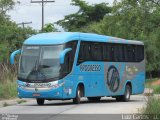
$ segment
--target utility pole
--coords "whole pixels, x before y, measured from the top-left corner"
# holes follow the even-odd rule
[[[54,0],[50,1],[45,0],[39,1],[33,1],[31,0],[31,3],[41,3],[42,5],[42,28],[41,28],[43,32],[44,26],[44,3],[50,3],[48,2],[52,3],[50,2],[56,2]]]
[[[23,22],[21,23],[16,24],[18,25],[22,25],[23,29],[24,29],[26,24],[31,24],[33,22]]]

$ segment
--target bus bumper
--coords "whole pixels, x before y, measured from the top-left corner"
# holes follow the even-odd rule
[[[42,87],[43,88],[32,88],[25,86],[20,86],[18,82],[18,89],[17,87],[18,93],[18,97],[21,98],[36,98],[51,99],[63,99],[63,94],[62,89],[63,91],[63,85],[56,87],[47,89]],[[20,83],[22,83],[21,81]]]
[[[61,93],[61,88],[56,89],[56,90],[45,91],[41,92],[29,91],[24,90],[20,88],[18,88],[18,97],[21,98],[37,98],[52,99],[63,99],[63,95],[61,94],[62,92]]]

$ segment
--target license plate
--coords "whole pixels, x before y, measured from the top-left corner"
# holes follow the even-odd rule
[[[39,97],[41,95],[38,93],[34,93],[33,96],[35,97]]]

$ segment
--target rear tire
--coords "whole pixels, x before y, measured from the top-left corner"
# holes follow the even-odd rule
[[[92,102],[96,102],[100,101],[101,97],[87,97],[88,100]]]
[[[126,85],[125,91],[124,95],[120,96],[118,96],[116,97],[116,101],[120,101],[127,102],[130,100],[131,93],[131,89],[130,85]]]
[[[44,105],[44,101],[46,100],[38,98],[35,100],[37,101],[37,105]]]
[[[82,91],[80,86],[79,85],[76,91],[76,96],[73,100],[74,105],[75,104],[79,104],[81,100],[82,95]]]

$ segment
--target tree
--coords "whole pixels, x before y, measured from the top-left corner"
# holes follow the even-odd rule
[[[15,3],[13,0],[1,0],[0,3],[0,13],[1,13],[5,14],[8,10],[12,9]]]
[[[8,15],[6,15],[6,12],[14,7],[15,2],[12,0],[1,0],[0,3],[0,61],[7,62],[10,54],[13,50],[20,49],[21,46],[24,40],[30,35],[36,32],[37,31],[33,30],[30,28],[29,27],[24,29],[20,28],[16,23],[11,21]]]
[[[56,32],[59,31],[55,28],[54,24],[50,23],[46,24],[45,25],[43,31],[44,32]]]
[[[61,26],[67,31],[77,31],[87,25],[93,22],[100,22],[98,21],[102,20],[105,15],[110,13],[111,11],[111,7],[109,7],[107,3],[103,3],[92,5],[90,5],[84,1],[80,0],[72,0],[72,3],[71,4],[75,6],[78,6],[79,8],[78,12],[76,12],[76,13],[65,16],[66,17],[62,20],[60,20],[56,23]]]
[[[147,0],[150,1],[158,5],[160,5],[160,0]]]

